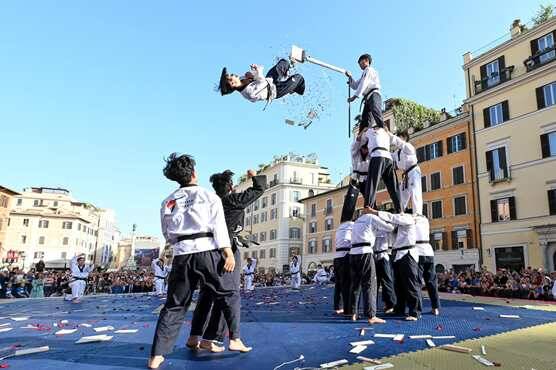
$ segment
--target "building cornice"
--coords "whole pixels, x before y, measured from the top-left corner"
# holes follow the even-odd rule
[[[442,121],[413,133],[410,137],[412,139],[417,139],[428,134],[435,132],[436,130],[452,128],[452,127],[462,123],[466,123],[469,124],[469,121],[465,122],[467,120],[469,120],[470,116],[469,112],[465,112],[460,115],[456,116],[444,121]]]

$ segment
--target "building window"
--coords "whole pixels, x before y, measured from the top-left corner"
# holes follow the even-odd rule
[[[457,185],[465,183],[464,182],[464,167],[462,166],[458,166],[460,167],[455,167],[452,169],[453,181],[453,185]]]
[[[422,176],[421,179],[422,192],[427,192],[427,178],[426,176]]]
[[[552,190],[548,190],[548,194],[549,210],[549,214],[552,215],[556,215],[556,189],[550,189]]]
[[[291,200],[294,202],[298,202],[300,198],[300,192],[298,191],[292,191],[291,196]]]
[[[506,197],[508,198],[495,199],[490,201],[491,209],[491,218],[492,222],[498,222],[512,220],[516,220],[516,214],[515,197]]]
[[[487,64],[485,68],[486,72],[486,79],[487,77],[486,84],[489,88],[496,85],[501,82],[500,81],[500,66],[499,61],[498,59],[494,61]]]
[[[259,209],[260,201],[258,198],[254,203],[254,211],[257,211]]]
[[[330,253],[332,251],[331,244],[331,240],[329,239],[324,239],[323,242],[323,253]]]
[[[448,154],[458,152],[466,149],[466,133],[462,133],[448,138],[447,142],[448,144]]]
[[[496,149],[492,150],[486,152],[486,160],[487,170],[489,173],[491,183],[492,182],[504,180],[509,178],[509,174],[506,157],[506,147],[501,147]]]
[[[21,238],[21,242],[22,244],[26,244],[27,238],[25,235],[22,235]]]
[[[269,257],[272,258],[276,258],[276,248],[271,248],[269,252]]]
[[[64,261],[67,257],[67,252],[61,252],[61,259],[64,259]]]
[[[258,253],[257,255],[257,251],[253,251],[251,252],[251,256],[253,259],[257,259]]]
[[[488,107],[483,110],[484,128],[498,125],[508,120],[509,120],[509,106],[507,100],[492,106]]]
[[[289,228],[289,238],[292,239],[298,240],[301,239],[301,229],[296,227],[291,227],[293,228]]]
[[[270,229],[269,240],[276,240],[277,236],[277,234],[276,236],[277,233],[276,229],[272,229],[271,231]]]
[[[332,214],[333,210],[332,199],[327,199],[326,204],[326,215],[328,215]]]
[[[247,226],[251,225],[250,224],[251,219],[250,216],[246,216],[245,219],[245,225]]]
[[[429,214],[428,209],[428,205],[427,203],[423,203],[423,215],[428,218]]]
[[[38,199],[35,199],[33,203],[34,208],[35,207],[37,207],[41,204],[40,203]]]
[[[436,172],[436,173],[431,174],[431,191],[437,190],[441,188],[441,183],[440,172]]]
[[[556,156],[556,131],[554,131],[549,133],[541,135],[540,138],[541,140],[542,158],[553,157],[551,156]]]
[[[23,200],[24,199],[18,198],[17,201],[17,206],[22,206]]]
[[[316,254],[317,252],[317,248],[316,241],[314,240],[312,240],[308,242],[308,254]]]
[[[253,216],[253,223],[254,225],[259,223],[259,215],[257,214]]]
[[[43,259],[44,257],[44,252],[42,251],[37,251],[35,252],[34,253],[34,259]]]
[[[325,231],[329,231],[333,229],[333,218],[327,218],[325,221]]]
[[[463,229],[465,230],[453,230],[451,236],[452,234],[452,249],[460,249],[469,248],[467,249],[473,248],[472,243],[472,237],[471,230],[467,229]]]
[[[9,207],[8,206],[8,197],[4,195],[0,196],[0,207],[5,208]]]
[[[24,227],[28,227],[29,225],[29,219],[25,218],[23,220],[23,225]]]
[[[466,197],[464,196],[460,196],[462,197],[458,197],[454,198],[454,214],[455,216],[464,215],[467,213],[466,206]]]
[[[261,208],[266,208],[268,203],[268,197],[263,197],[262,200]]]
[[[264,249],[261,249],[259,252],[259,259],[265,259],[266,256],[264,255],[266,254]]]
[[[442,156],[442,141],[440,141],[427,145],[426,158],[428,160],[432,160],[438,158]]]
[[[521,271],[525,267],[524,248],[521,246],[517,247],[501,247],[495,248],[495,259],[496,269],[506,269],[510,271]]]
[[[69,238],[68,237],[64,237],[63,240],[63,245],[68,245],[69,241]]]
[[[257,243],[258,243],[258,235],[257,233],[253,233],[251,236],[251,241]]]
[[[544,36],[543,36],[536,40],[538,52],[542,54],[539,57],[539,61],[541,65],[555,58],[556,54],[554,50],[550,51],[551,52],[542,53],[544,50],[554,48],[554,34],[552,32]]]
[[[58,207],[58,201],[54,201],[53,203],[53,207]]]
[[[44,236],[40,236],[39,239],[39,244],[42,245],[45,243],[45,238]]]
[[[277,219],[277,209],[275,208],[273,209],[271,209],[270,214],[270,219],[272,220]]]
[[[298,207],[293,207],[291,212],[291,216],[294,217],[301,217],[301,209]]]
[[[435,232],[431,234],[430,240],[432,245],[435,250],[448,250],[448,246],[446,234],[445,232]]]
[[[435,219],[442,218],[442,201],[434,201],[431,203],[432,213],[432,219]]]
[[[248,260],[246,259],[249,258],[249,252],[244,252],[244,260]]]
[[[47,220],[39,220],[38,227],[41,228],[48,228],[49,226],[49,221]]]
[[[262,223],[268,221],[268,213],[265,211],[260,214],[260,222]]]
[[[316,217],[316,204],[311,204],[311,217]]]
[[[72,229],[72,222],[66,221],[65,220],[62,224],[62,229]]]
[[[540,87],[536,89],[537,100],[538,110],[546,107],[551,106],[556,104],[556,81],[551,83]]]
[[[277,199],[277,194],[275,193],[274,192],[271,196],[271,204],[272,206],[276,205]]]
[[[262,242],[266,241],[266,232],[260,232],[259,238],[260,242]]]
[[[309,228],[309,233],[316,233],[317,231],[317,223],[318,222],[314,221],[310,223]]]

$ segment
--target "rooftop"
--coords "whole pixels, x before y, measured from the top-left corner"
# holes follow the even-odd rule
[[[21,194],[17,192],[6,187],[0,185],[0,192],[9,193],[7,194],[14,195],[19,195]]]

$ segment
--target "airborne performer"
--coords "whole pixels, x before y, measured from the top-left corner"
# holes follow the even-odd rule
[[[288,76],[291,65],[286,59],[280,59],[276,65],[271,68],[265,76],[263,74],[263,68],[261,65],[251,64],[250,70],[242,76],[228,73],[227,68],[223,68],[220,79],[219,88],[221,95],[227,95],[236,91],[240,92],[243,97],[252,102],[256,102],[262,100],[269,102],[275,99],[281,98],[289,94],[298,93],[296,94],[303,95],[305,91],[305,82],[303,76],[299,74]]]

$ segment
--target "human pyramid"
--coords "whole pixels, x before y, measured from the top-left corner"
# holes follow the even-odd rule
[[[392,134],[383,122],[379,77],[369,54],[363,54],[357,61],[363,72],[360,79],[354,80],[350,72],[345,71],[350,87],[356,92],[347,102],[361,99],[363,108],[359,125],[359,132],[351,147],[353,175],[342,209],[341,223],[336,233],[336,255],[334,261],[336,276],[334,308],[337,313],[358,321],[360,294],[362,299],[362,314],[369,324],[378,324],[386,322],[377,316],[377,290],[381,284],[385,314],[403,315],[408,320],[418,320],[421,312],[421,280],[425,279],[435,316],[440,313],[433,259],[434,253],[429,241],[429,226],[427,218],[422,215],[421,176],[414,147],[409,142],[407,133]],[[243,230],[244,210],[262,195],[266,187],[267,177],[249,170],[246,177],[252,181],[252,186],[243,192],[234,192],[232,178],[234,174],[228,170],[209,177],[215,192],[199,187],[193,156],[173,154],[167,160],[163,173],[168,180],[176,181],[181,186],[162,202],[161,221],[163,235],[173,249],[173,263],[169,274],[167,300],[160,313],[153,341],[148,367],[156,370],[164,361],[164,356],[172,351],[192,299],[193,291],[200,285],[199,299],[193,315],[191,332],[186,344],[189,349],[221,352],[226,349],[221,344],[228,329],[230,351],[249,352],[253,348],[245,346],[240,337],[240,277],[241,256],[239,250],[246,242],[240,235]],[[219,86],[222,96],[238,91],[251,102],[263,101],[270,102],[290,94],[305,94],[305,80],[300,74],[288,75],[292,62],[282,58],[263,78],[263,67],[252,64],[249,72],[240,77],[222,70]],[[395,208],[395,213],[376,210],[375,197],[380,179],[385,183]],[[293,288],[298,289],[301,281],[301,267],[295,256],[290,265]],[[251,260],[244,269],[247,290],[252,290],[252,278],[257,261]],[[365,206],[360,215],[354,219],[358,193],[363,193]],[[403,171],[400,201],[396,169]],[[343,70],[317,61],[320,65],[339,71]],[[412,211],[406,208],[412,200]]]

